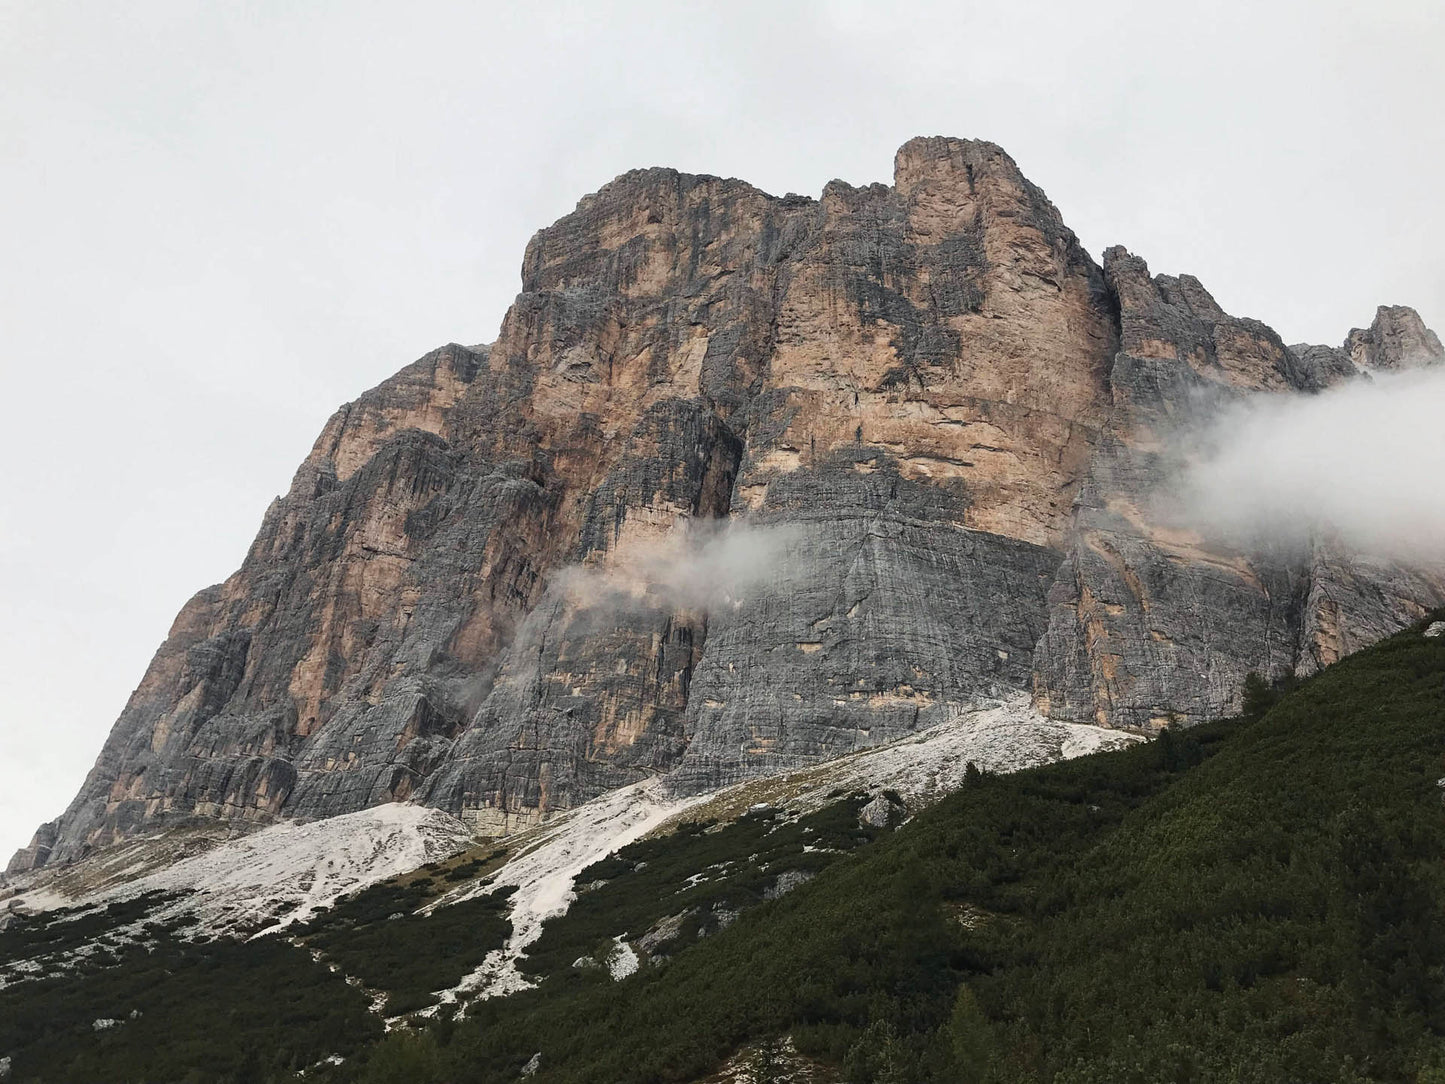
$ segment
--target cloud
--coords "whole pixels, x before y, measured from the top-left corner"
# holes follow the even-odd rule
[[[738,521],[719,522],[685,519],[661,537],[627,539],[600,564],[567,568],[553,576],[552,586],[583,607],[633,605],[707,609],[738,603],[788,573],[790,558],[801,536],[801,528],[793,525],[757,526]]]
[[[1227,408],[1188,440],[1185,468],[1178,494],[1188,520],[1207,537],[1237,545],[1304,545],[1315,532],[1332,534],[1354,549],[1388,558],[1433,564],[1445,563],[1445,366],[1438,365],[1418,370],[1360,378],[1313,396],[1258,396]]]

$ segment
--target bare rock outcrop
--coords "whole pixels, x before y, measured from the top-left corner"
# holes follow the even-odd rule
[[[1078,500],[1068,554],[1050,595],[1050,626],[1035,655],[1035,705],[1053,717],[1140,729],[1199,722],[1239,710],[1243,678],[1252,670],[1272,679],[1311,672],[1418,619],[1445,597],[1445,576],[1348,553],[1326,539],[1315,539],[1308,553],[1244,552],[1203,539],[1159,507],[1179,466],[1174,435],[1252,392],[1313,393],[1361,372],[1346,348],[1286,347],[1267,325],[1227,315],[1193,277],[1151,276],[1143,261],[1118,247],[1105,253],[1104,270],[1120,312],[1121,346],[1109,377],[1114,410],[1097,446]],[[1380,308],[1370,341],[1400,343],[1396,328],[1422,326],[1413,310]],[[1404,354],[1376,354],[1370,364],[1404,365]]]
[[[1343,348],[1356,366],[1362,369],[1391,370],[1439,363],[1445,359],[1445,348],[1437,334],[1426,326],[1416,311],[1406,306],[1380,306],[1369,329],[1352,329]]]
[[[1439,580],[1325,547],[1308,557],[1220,552],[1166,525],[1150,502],[1167,470],[1170,427],[1253,392],[1312,393],[1359,372],[1439,359],[1441,344],[1410,309],[1384,309],[1340,350],[1285,346],[1265,324],[1227,316],[1195,278],[1151,276],[1142,261],[1116,248],[1097,266],[1044,195],[997,145],[929,137],[899,149],[893,185],[829,183],[819,199],[770,196],[742,182],[651,168],[619,176],[527,245],[520,292],[491,346],[437,349],[336,413],[265,520],[240,570],[185,605],[70,808],[11,863],[13,870],[66,861],[143,829],[201,819],[253,822],[334,815],[397,799],[421,800],[505,833],[609,789],[665,771],[678,791],[697,791],[898,738],[986,698],[1032,690],[1039,707],[1059,718],[1142,729],[1231,711],[1244,673],[1317,668],[1445,599]],[[788,540],[736,595],[660,589],[646,577],[647,555],[689,548],[707,523],[747,523]]]
[[[1040,710],[1058,717],[1137,729],[1201,721],[1233,710],[1243,678],[1251,669],[1276,674],[1294,666],[1297,576],[1285,564],[1212,549],[1193,532],[1172,527],[1153,508],[1160,481],[1169,477],[1173,431],[1250,392],[1286,390],[1300,385],[1294,356],[1265,324],[1228,317],[1195,278],[1151,276],[1143,260],[1118,247],[1105,252],[1105,274],[1119,305],[1121,341],[1109,378],[1114,411],[1094,453],[1075,511],[1075,530],[1050,598],[1050,624],[1036,658],[1035,697]]]
[[[1445,362],[1445,349],[1436,333],[1429,329],[1415,310],[1402,306],[1380,306],[1369,329],[1352,329],[1341,347],[1301,344],[1291,347],[1305,390],[1318,391],[1364,374],[1421,368]]]

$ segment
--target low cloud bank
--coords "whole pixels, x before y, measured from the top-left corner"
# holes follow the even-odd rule
[[[1314,396],[1259,396],[1227,409],[1187,443],[1186,466],[1177,494],[1188,522],[1206,536],[1238,545],[1303,545],[1314,531],[1332,533],[1353,549],[1393,559],[1434,564],[1445,562],[1445,365],[1355,380]]]

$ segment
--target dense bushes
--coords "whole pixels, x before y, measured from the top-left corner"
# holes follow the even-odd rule
[[[855,799],[795,823],[764,812],[721,830],[704,826],[634,846],[584,872],[578,903],[549,926],[526,966],[540,987],[359,1049],[378,1032],[353,1016],[357,993],[281,942],[164,950],[209,953],[211,978],[178,958],[166,973],[125,968],[0,991],[0,1043],[23,1043],[16,1065],[57,1080],[92,1078],[114,1080],[236,1078],[241,1057],[263,1058],[250,1080],[332,1049],[354,1051],[342,1065],[308,1070],[306,1081],[513,1081],[536,1058],[535,1082],[698,1081],[740,1049],[789,1035],[800,1052],[834,1067],[844,1081],[1150,1082],[1445,1081],[1445,812],[1436,780],[1445,773],[1445,643],[1410,632],[1342,662],[1294,690],[1255,689],[1257,717],[1203,726],[1140,746],[1010,776],[971,775],[963,789],[892,833],[858,828]],[[387,919],[415,901],[397,884],[365,894],[316,923],[305,938],[356,967],[408,973],[399,946],[425,956],[426,919]],[[686,911],[695,917],[633,976],[620,982],[571,960]],[[175,1013],[174,1029],[146,1032],[150,1053],[81,1033],[87,1014],[147,1001],[146,1016]],[[779,871],[806,867],[817,876],[777,900],[763,902]],[[482,940],[440,954],[473,953],[498,935],[482,914],[468,916]],[[300,991],[264,1005],[244,988],[272,989],[277,976]],[[226,1031],[203,1030],[202,1019],[226,1019]],[[59,1030],[31,1040],[53,1015]]]
[[[583,870],[576,880],[582,890],[566,915],[548,923],[522,965],[533,976],[551,975],[569,969],[575,960],[593,955],[597,947],[623,934],[635,942],[664,918],[677,916],[677,933],[657,947],[656,954],[670,956],[727,925],[742,912],[760,904],[775,891],[780,877],[790,873],[815,874],[848,852],[878,837],[879,830],[860,825],[856,812],[866,796],[842,800],[821,811],[794,819],[770,808],[753,811],[732,824],[688,823],[673,835],[637,842]]]
[[[368,1012],[366,998],[300,949],[276,937],[247,942],[184,942],[164,933],[148,947],[131,946],[117,952],[116,964],[19,984],[0,990],[0,1050],[12,1057],[12,1076],[18,1081],[74,1082],[177,1081],[255,1082],[281,1078],[331,1055],[349,1056],[382,1035],[380,1022]],[[84,930],[67,931],[84,939]]]
[[[744,1045],[785,1033],[852,1081],[1300,1081],[1427,1080],[1441,1070],[1445,1020],[1445,818],[1437,788],[1445,740],[1445,645],[1414,632],[1345,661],[1280,699],[1258,720],[1208,725],[1143,746],[1011,776],[980,778],[895,833],[827,867],[810,883],[620,984],[593,973],[554,972],[537,991],[482,1006],[439,1049],[438,1080],[509,1081],[539,1051],[538,1081],[686,1081],[699,1079]],[[340,1079],[368,1079],[360,1065],[337,1070]],[[623,861],[604,870],[621,880],[629,876]]]
[[[438,910],[433,917],[413,912],[440,889],[428,878],[408,878],[404,883],[375,885],[346,899],[297,930],[250,940],[187,941],[174,923],[164,928],[143,920],[163,900],[153,895],[78,914],[59,913],[22,922],[0,933],[0,959],[22,959],[43,952],[77,961],[52,976],[0,988],[0,1055],[11,1055],[13,1079],[55,1082],[137,1081],[252,1082],[283,1078],[328,1058],[353,1056],[382,1035],[381,1020],[369,1010],[366,992],[344,981],[347,975],[387,994],[386,1011],[400,1013],[434,1003],[431,991],[453,985],[510,934],[506,891]],[[117,930],[144,926],[144,937],[118,936]]]
[[[513,889],[509,888],[425,913],[417,913],[417,908],[433,896],[436,887],[428,879],[399,885],[385,883],[369,887],[313,919],[299,934],[304,943],[366,986],[388,994],[383,1010],[390,1017],[436,1003],[433,991],[450,988],[481,963],[489,951],[502,946],[512,929],[505,914]]]

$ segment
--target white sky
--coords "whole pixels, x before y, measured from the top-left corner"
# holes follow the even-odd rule
[[[6,409],[0,428],[0,862],[68,802],[178,608],[193,591],[227,576],[332,409],[438,344],[490,341],[515,290],[526,238],[624,169],[655,164],[742,177],[770,191],[817,194],[828,180],[889,181],[895,147],[917,133],[985,137],[1004,145],[1094,252],[1124,242],[1159,271],[1196,273],[1230,312],[1264,318],[1287,339],[1337,343],[1382,302],[1410,304],[1445,332],[1445,219],[1439,193],[1445,157],[1445,6],[1435,1],[1194,3],[1069,2],[516,4],[510,3],[105,3],[0,0],[0,372]]]

